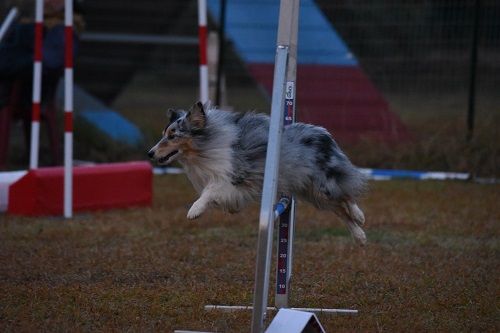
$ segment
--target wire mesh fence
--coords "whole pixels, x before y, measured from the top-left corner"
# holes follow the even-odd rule
[[[434,94],[438,93],[466,95],[470,80],[470,63],[475,9],[480,4],[477,80],[481,98],[496,97],[496,90],[500,82],[500,5],[494,0],[380,1],[339,1],[317,0],[317,4],[357,58],[363,69],[380,90],[388,94]],[[108,1],[86,0],[80,2],[86,22],[86,32],[159,35],[168,36],[197,37],[196,14],[196,1]],[[149,69],[166,74],[165,79],[196,86],[198,57],[196,45],[159,45],[143,43],[109,43],[87,41],[81,51],[79,60],[82,80],[99,75],[92,68],[103,66],[110,68],[116,67],[117,72],[128,72],[132,69]],[[230,86],[248,82],[248,76],[240,59],[229,49],[230,54],[225,70],[230,78],[228,82]],[[31,2],[10,0],[3,5],[2,14],[6,13],[8,6],[20,4],[27,16],[31,15]],[[210,29],[216,29],[216,23],[212,17]],[[228,0],[241,3],[249,0]],[[270,1],[261,1],[266,5]]]
[[[431,98],[448,98],[462,101],[463,113],[466,108],[471,75],[471,56],[473,45],[474,20],[475,12],[479,11],[478,30],[478,49],[477,74],[478,102],[491,100],[498,103],[498,88],[500,81],[500,4],[495,1],[446,0],[438,1],[341,1],[333,2],[319,0],[319,4],[331,21],[340,32],[359,59],[364,69],[379,88],[388,95],[394,94],[405,97],[425,100]],[[488,108],[495,103],[488,103]]]
[[[478,121],[484,118],[489,127],[498,124],[500,108],[500,2],[493,0],[432,0],[406,1],[316,0],[305,4],[317,6],[356,58],[361,68],[396,114],[420,136],[426,136],[448,120],[460,122],[464,132],[471,79],[471,61],[476,11],[478,16],[476,108]],[[154,108],[187,105],[188,101],[196,99],[198,87],[197,1],[174,0],[170,1],[148,0],[143,1],[99,0],[78,1],[86,22],[75,68],[75,81],[107,104],[123,110],[129,118],[140,123],[146,120],[133,109],[141,101],[145,108]],[[235,46],[235,41],[228,37],[224,69],[227,87],[228,103],[236,108],[266,110],[269,104],[268,94],[264,93],[250,74],[247,65]],[[133,37],[163,37],[171,41],[100,41],[90,38],[92,34],[108,34]],[[34,1],[8,0],[0,8],[2,18],[12,5],[20,6],[22,17],[30,17]],[[267,11],[266,6],[276,6],[280,1],[260,0],[226,0],[230,3],[262,3],[262,11]],[[217,30],[217,15],[209,15],[209,30]],[[255,22],[255,26],[266,26],[266,22]],[[315,21],[304,28],[314,29]],[[421,123],[434,123],[430,128]],[[239,28],[245,29],[243,22]]]

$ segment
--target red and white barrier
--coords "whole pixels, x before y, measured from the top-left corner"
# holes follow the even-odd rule
[[[73,210],[73,176],[72,172],[73,148],[73,0],[65,0],[65,70],[64,103],[64,129],[65,133],[64,138],[64,218],[71,218]]]
[[[30,169],[36,169],[38,166],[38,159],[40,128],[41,106],[42,60],[43,28],[43,10],[44,12],[43,0],[36,0],[35,11],[35,25],[34,48],[33,80],[32,99],[32,113],[31,132],[30,155]]]
[[[74,181],[74,197],[73,201],[74,211],[91,211],[115,208],[125,208],[133,206],[150,206],[152,202],[152,169],[149,162],[126,162],[74,167],[73,171]],[[64,204],[63,195],[64,167],[50,167],[31,170],[9,186],[7,214],[27,216],[60,215]]]
[[[73,21],[73,0],[65,0],[65,35],[64,116],[64,167],[38,168],[39,135],[40,129],[42,76],[43,13],[43,0],[36,0],[36,11],[33,84],[32,128],[32,137],[30,151],[30,170],[0,175],[0,212],[7,208],[9,214],[30,216],[49,215],[60,215],[62,211],[65,218],[71,218],[74,211],[96,210],[137,206],[150,206],[152,202],[152,168],[148,162],[137,162],[105,164],[73,168]]]
[[[208,95],[209,91],[208,72],[207,57],[207,9],[206,0],[198,0],[198,14],[199,36],[199,61],[200,97],[200,101],[205,104],[209,99]]]

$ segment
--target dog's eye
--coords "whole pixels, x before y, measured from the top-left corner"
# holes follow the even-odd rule
[[[167,136],[167,139],[171,140],[175,138],[176,129],[174,128],[172,128],[169,132]]]

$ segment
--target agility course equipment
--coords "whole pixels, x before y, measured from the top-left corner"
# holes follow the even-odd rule
[[[9,30],[19,13],[17,7],[16,7],[11,8],[11,9],[0,27],[0,41],[1,43],[3,39]]]
[[[295,217],[294,199],[283,194],[276,205],[281,140],[282,131],[284,126],[292,123],[295,118],[295,92],[297,45],[299,6],[299,0],[280,0],[280,7],[277,43],[276,50],[269,130],[259,224],[254,293],[253,306],[206,305],[205,310],[221,310],[225,311],[252,310],[251,333],[260,333],[264,331],[264,321],[269,310],[278,310],[278,314],[274,319],[266,332],[325,332],[315,315],[309,312],[356,314],[358,310],[344,309],[333,309],[303,308],[287,309],[291,278],[294,221]],[[281,218],[278,230],[278,248],[276,274],[276,280],[275,307],[267,307],[269,289],[270,271],[273,243],[274,219]],[[292,318],[304,318],[305,322],[292,320]]]
[[[272,102],[268,146],[267,151],[259,227],[256,274],[255,281],[252,320],[252,333],[262,332],[266,314],[269,283],[269,275],[274,227],[274,217],[271,213],[277,193],[277,182],[279,174],[279,161],[282,129],[285,124],[290,123],[294,120],[295,102],[294,92],[297,49],[297,38],[299,10],[299,0],[281,0],[280,7],[275,67],[274,72]],[[282,222],[284,222],[278,236],[280,242],[286,239],[287,246],[282,247],[278,246],[277,286],[275,302],[277,308],[288,307],[288,293],[290,284],[293,242],[294,210],[292,205],[288,214]],[[280,320],[279,315],[274,320]],[[293,198],[290,203],[293,205]],[[307,311],[312,309],[302,309]],[[286,269],[282,268],[286,265]]]
[[[364,137],[368,137],[387,142],[398,142],[409,137],[408,131],[397,115],[393,113],[384,97],[363,70],[357,58],[315,1],[311,0],[301,0],[301,6],[299,38],[301,42],[298,48],[298,80],[300,84],[296,91],[300,104],[298,116],[301,121],[322,126],[335,134],[335,138],[341,143],[354,142]],[[279,9],[279,2],[272,0],[249,1],[243,0],[228,1],[227,10],[227,36],[231,39],[234,49],[246,65],[251,76],[271,95],[273,84],[273,72],[274,50],[271,46],[276,40],[276,19]],[[219,15],[220,0],[208,0],[208,7],[212,16],[217,19]]]
[[[64,175],[64,218],[71,218],[73,214],[73,177],[72,172],[73,164],[73,0],[65,0],[65,70],[64,81],[65,85],[64,94]]]
[[[207,53],[207,7],[206,0],[198,0],[198,18],[199,50],[199,67],[200,101],[205,104],[208,100],[209,90],[208,74]]]
[[[32,109],[31,139],[30,150],[30,160],[29,169],[35,169],[38,167],[39,136],[40,130],[41,107],[42,61],[43,27],[44,6],[43,0],[36,0],[35,5],[35,27],[34,46],[33,69]]]
[[[65,0],[64,29],[64,150],[64,167],[44,168],[38,168],[39,133],[40,127],[41,108],[40,104],[41,92],[43,28],[43,0],[36,0],[35,43],[33,74],[32,129],[30,152],[30,166],[29,171],[6,175],[0,185],[1,194],[0,207],[6,207],[9,214],[30,216],[51,215],[60,215],[62,212],[65,218],[71,218],[74,210],[83,211],[136,206],[150,206],[152,202],[152,169],[150,164],[146,162],[140,162],[118,163],[84,166],[73,168],[73,98],[74,94],[73,75],[73,0]],[[76,188],[72,187],[74,181]]]
[[[73,4],[72,0],[65,0],[64,6],[65,46],[64,97],[64,200],[64,216],[68,218],[72,217],[72,177],[71,173],[73,154],[73,50]],[[35,19],[34,55],[33,76],[32,117],[30,155],[30,170],[38,168],[38,160],[41,110],[42,68],[43,20],[44,0],[36,0]]]
[[[151,165],[147,162],[128,162],[122,163],[101,164],[97,166],[81,166],[73,168],[74,185],[74,196],[73,201],[74,211],[80,212],[116,208],[124,208],[134,206],[150,206],[152,202],[152,175]],[[10,186],[7,213],[14,215],[31,216],[37,216],[60,215],[65,203],[63,199],[64,195],[63,187],[65,171],[63,167],[52,167],[30,170],[18,180]]]

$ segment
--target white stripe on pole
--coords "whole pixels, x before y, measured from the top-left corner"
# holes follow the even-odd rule
[[[32,121],[31,124],[31,132],[30,153],[30,161],[29,170],[33,170],[38,168],[38,158],[39,146],[40,126],[40,122],[38,121]]]
[[[198,20],[199,26],[206,26],[207,24],[207,9],[206,0],[198,0]]]
[[[208,94],[209,90],[208,85],[208,66],[206,65],[200,65],[200,71],[199,75],[200,83],[200,100],[202,103],[206,103],[209,99]]]
[[[208,78],[207,53],[207,9],[206,0],[198,0],[198,15],[199,37],[199,55],[200,59],[199,62],[200,70],[199,68],[200,92],[200,101],[204,103],[208,102],[209,85]]]
[[[72,208],[73,195],[72,191],[73,185],[72,172],[73,138],[73,132],[65,132],[64,143],[65,154],[64,159],[64,218],[72,218],[73,206]]]
[[[32,85],[32,109],[31,132],[30,155],[29,169],[35,169],[38,167],[38,163],[39,141],[41,104],[42,62],[43,24],[43,0],[36,0],[35,7],[35,21],[34,44],[33,82]]]
[[[11,26],[18,14],[19,13],[17,7],[12,7],[5,19],[0,28],[0,42],[2,41]]]
[[[64,163],[64,218],[71,218],[73,214],[73,176],[72,171],[73,149],[73,123],[72,119],[73,105],[73,33],[72,29],[73,25],[73,4],[72,0],[65,0],[65,74],[64,107],[65,124]]]

